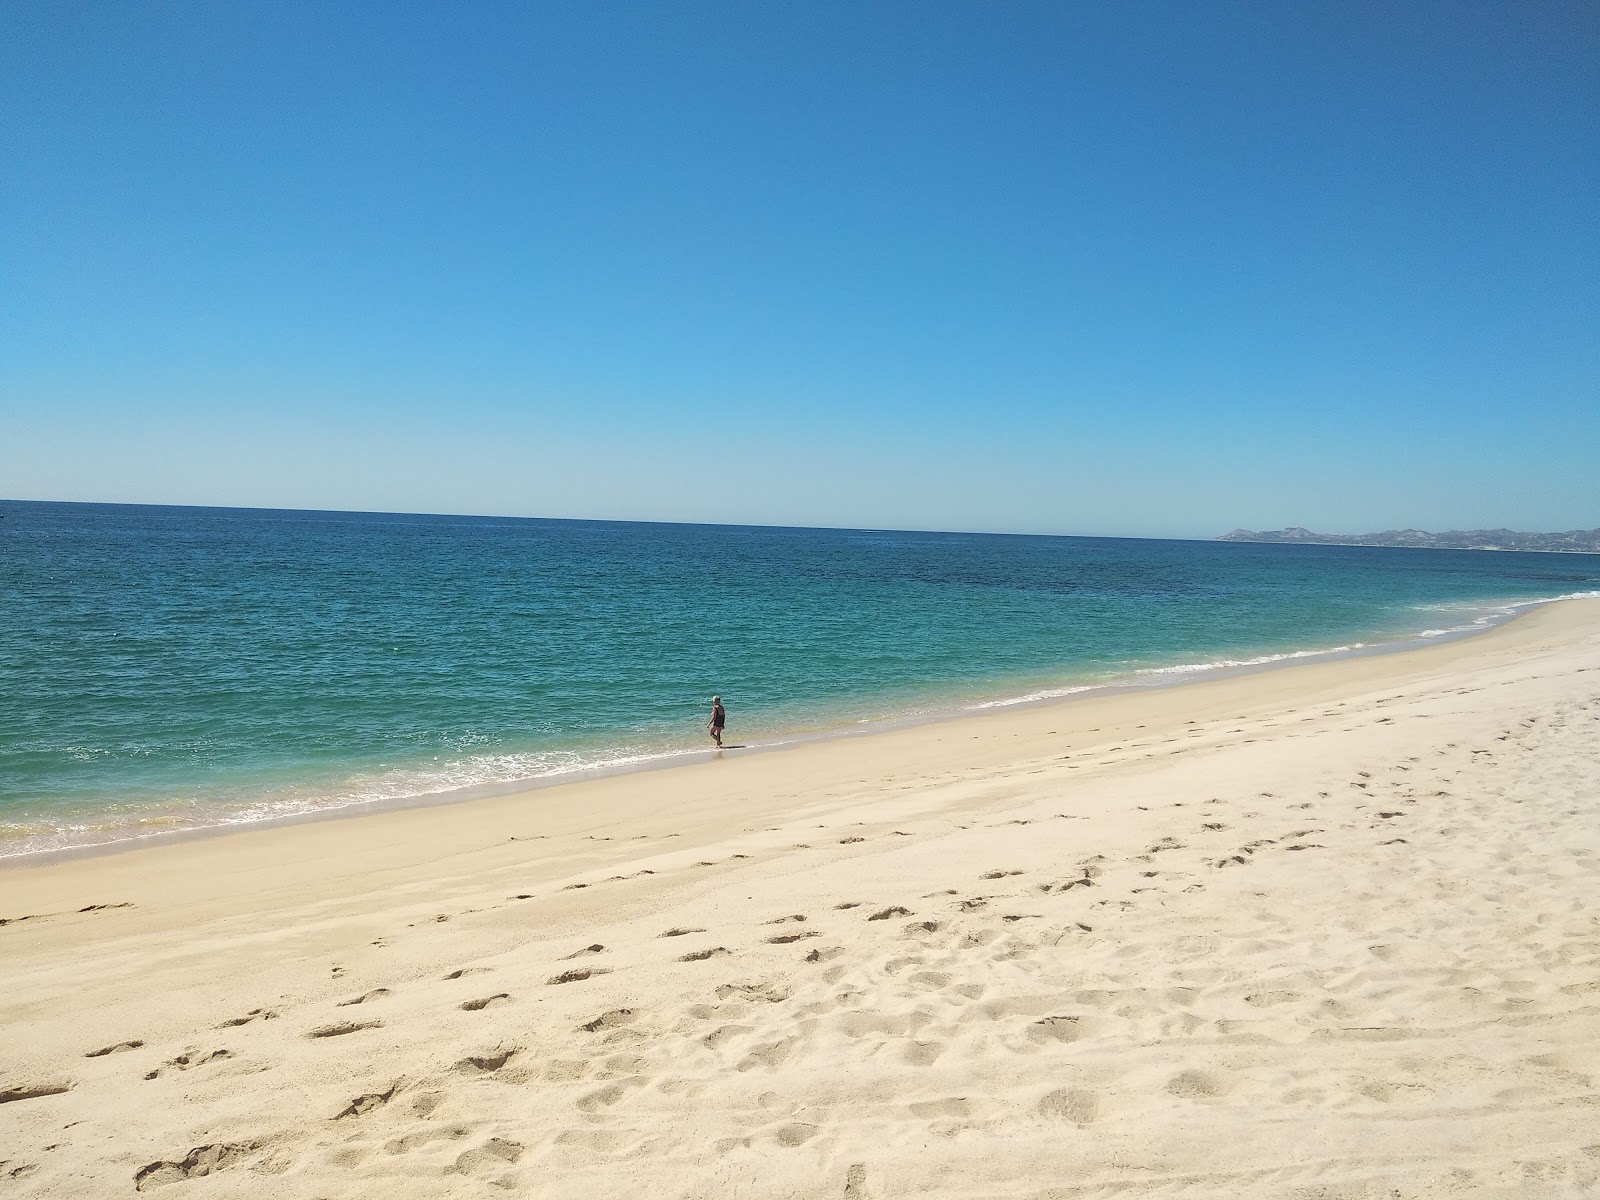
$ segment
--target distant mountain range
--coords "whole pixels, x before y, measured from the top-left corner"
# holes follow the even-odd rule
[[[1332,534],[1316,533],[1301,527],[1290,527],[1279,530],[1259,531],[1236,529],[1219,537],[1217,541],[1376,546],[1383,547],[1600,553],[1600,529],[1545,533],[1518,532],[1507,529],[1431,532],[1410,529],[1361,534]]]

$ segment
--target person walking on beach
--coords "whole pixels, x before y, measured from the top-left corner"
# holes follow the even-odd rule
[[[712,711],[709,723],[709,732],[719,749],[722,747],[722,734],[726,719],[726,714],[719,695],[712,697]]]

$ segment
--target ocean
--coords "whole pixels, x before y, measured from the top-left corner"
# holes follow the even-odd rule
[[[600,522],[0,501],[0,857],[133,841],[150,837],[705,755],[710,696],[725,698],[729,744],[752,747],[1125,684],[1158,684],[1226,667],[1395,643],[1483,626],[1529,602],[1600,591],[1600,556],[1438,551],[1147,540]]]

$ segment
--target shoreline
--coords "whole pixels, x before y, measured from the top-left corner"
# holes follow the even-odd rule
[[[1099,697],[1186,686],[1209,681],[1346,659],[1389,655],[1476,637],[1546,606],[1595,597],[1599,593],[1581,592],[1528,600],[1484,602],[1485,613],[1463,626],[1422,630],[1381,641],[1326,648],[1285,651],[1246,660],[1142,668],[1103,682],[1074,685],[920,712],[892,715],[851,725],[786,735],[731,747],[741,757],[1038,707],[1093,700]],[[358,800],[304,811],[152,832],[79,845],[0,853],[0,873],[54,863],[112,856],[157,846],[211,840],[260,830],[368,817],[420,808],[453,806],[624,776],[673,770],[718,761],[727,750],[685,748],[640,754],[625,762],[602,762],[553,771],[545,775],[479,783],[406,795]]]
[[[727,755],[707,749],[661,765],[649,763],[591,775],[565,775],[525,784],[490,785],[485,794],[440,793],[396,803],[384,801],[369,810],[346,807],[279,819],[153,835],[137,841],[0,859],[0,898],[11,885],[55,873],[71,876],[76,870],[139,874],[144,861],[193,859],[196,864],[242,855],[253,860],[263,853],[336,857],[342,848],[362,844],[362,834],[407,837],[411,829],[436,831],[535,822],[546,810],[528,807],[530,801],[547,801],[551,811],[569,815],[591,797],[598,821],[605,822],[604,800],[623,798],[629,811],[638,812],[638,797],[658,787],[676,795],[705,779],[732,774],[761,787],[774,771],[796,762],[826,771],[835,760],[899,758],[907,746],[961,740],[994,741],[1012,727],[1027,728],[1033,737],[1046,725],[1092,729],[1126,709],[1162,721],[1192,706],[1210,706],[1224,695],[1249,710],[1269,698],[1338,686],[1341,679],[1378,680],[1415,674],[1433,660],[1452,662],[1475,655],[1493,656],[1538,634],[1540,623],[1582,623],[1585,612],[1600,613],[1600,596],[1535,601],[1487,625],[1455,635],[1413,639],[1403,646],[1381,646],[1175,677],[1155,683],[1112,686],[1055,698],[842,731]]]
[[[482,1196],[486,1185],[592,1200],[654,1195],[925,1196],[1160,1195],[1192,1190],[1236,1200],[1279,1200],[1288,1192],[1482,1196],[1489,1200],[1562,1200],[1600,1186],[1591,1115],[1600,1099],[1600,963],[1592,900],[1600,874],[1600,598],[1544,606],[1477,638],[1025,708],[489,799],[269,829],[0,874],[0,940],[9,970],[0,1023],[11,1035],[0,1077],[11,1187],[18,1196],[113,1195],[195,1174],[229,1174],[201,1190],[285,1200]]]

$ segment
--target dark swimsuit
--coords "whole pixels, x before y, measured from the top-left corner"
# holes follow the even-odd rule
[[[713,713],[711,720],[712,727],[716,729],[722,729],[725,724],[725,711],[720,708]]]

